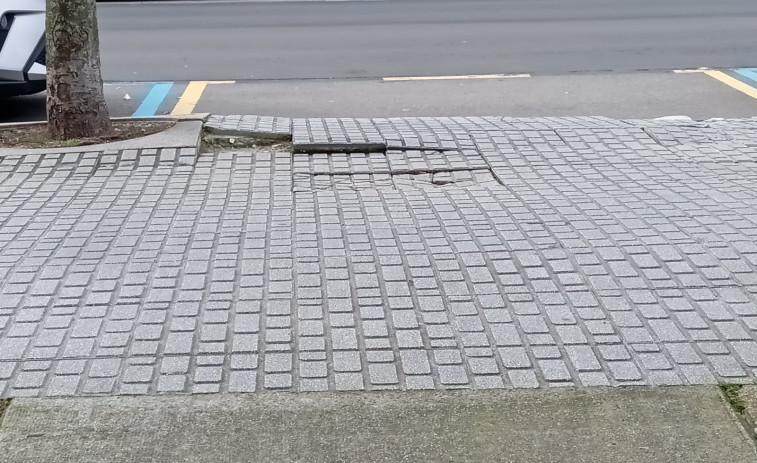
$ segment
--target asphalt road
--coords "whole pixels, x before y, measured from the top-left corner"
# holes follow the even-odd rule
[[[104,78],[111,81],[341,78],[506,73],[559,74],[586,72],[665,70],[706,66],[720,68],[757,66],[757,3],[753,0],[391,0],[383,1],[302,2],[218,1],[126,3],[100,4],[101,40]]]
[[[757,89],[757,80],[749,81],[730,69],[757,67],[757,0],[366,0],[324,1],[252,0],[157,1],[100,3],[101,51],[108,104],[113,116],[132,116],[147,99],[156,81],[171,87],[155,107],[155,115],[171,113],[190,81],[237,81],[228,85],[209,85],[197,98],[196,112],[314,117],[501,115],[525,116],[600,115],[630,119],[684,114],[699,119],[714,117],[745,117],[757,115],[757,99],[703,74],[673,74],[672,69],[720,68]],[[0,122],[44,120],[44,94],[0,101]],[[383,77],[442,76],[531,73],[527,79],[510,79],[384,82]]]

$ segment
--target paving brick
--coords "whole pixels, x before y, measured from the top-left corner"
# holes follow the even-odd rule
[[[349,351],[345,352],[333,352],[332,356],[334,372],[360,372],[362,369],[362,365],[359,352],[355,351],[354,352]]]
[[[408,375],[427,375],[431,373],[431,368],[428,360],[428,356],[425,350],[404,350],[400,352],[400,358],[402,365],[403,372]]]
[[[469,383],[469,379],[465,370],[462,366],[453,365],[438,366],[438,371],[440,380],[443,385],[455,386],[456,385],[465,385]]]
[[[669,344],[665,346],[675,363],[682,364],[699,364],[704,363],[702,359],[692,347],[688,344]]]
[[[430,376],[410,376],[405,379],[405,385],[408,390],[430,390],[435,388],[434,379]]]
[[[539,384],[538,380],[534,372],[530,370],[513,370],[508,372],[508,377],[510,382],[514,388],[538,388]]]
[[[163,393],[174,392],[182,392],[185,390],[187,383],[187,378],[183,375],[161,375],[159,379],[157,388],[159,392]]]
[[[362,390],[364,389],[364,380],[362,374],[358,373],[337,373],[335,376],[335,385],[336,389],[341,391]]]
[[[546,381],[571,381],[571,375],[564,361],[560,360],[539,360],[538,364]]]
[[[663,121],[617,121],[601,118],[416,118],[384,120],[297,120],[248,116],[214,116],[209,123],[222,129],[294,135],[296,145],[355,142],[456,147],[461,152],[390,151],[386,153],[299,154],[237,151],[213,155],[159,147],[98,154],[43,155],[39,163],[18,163],[11,157],[0,158],[0,206],[8,239],[0,241],[0,357],[2,394],[36,395],[252,392],[258,388],[315,391],[330,389],[539,387],[548,383],[590,386],[616,384],[708,384],[718,381],[754,382],[757,365],[757,292],[753,166],[742,159],[755,142],[755,121],[713,121],[710,128],[677,126]],[[20,171],[55,180],[56,190],[27,182],[23,194],[43,195],[19,208],[9,182]],[[728,144],[704,143],[713,127],[741,144],[738,156]],[[72,192],[79,191],[82,171],[92,178],[78,198]],[[659,133],[664,146],[644,135],[641,126]],[[683,136],[687,144],[664,144]],[[566,149],[553,151],[561,136]],[[725,167],[738,158],[739,171]],[[508,188],[492,180],[495,172]]]
[[[382,385],[397,384],[398,382],[397,370],[394,364],[369,364],[368,371],[371,383],[375,385]]]
[[[714,369],[717,374],[724,378],[737,378],[746,377],[747,375],[746,371],[741,367],[736,359],[731,356],[725,355],[715,355],[707,357],[708,363],[713,366]]]
[[[288,374],[276,373],[278,374],[266,374],[264,377],[264,388],[274,390],[279,389],[287,389],[292,387],[293,383],[292,375]]]
[[[642,380],[643,378],[637,367],[633,362],[627,361],[620,361],[618,362],[610,362],[609,367],[611,375],[618,381],[635,381]]]
[[[72,396],[76,395],[79,384],[81,380],[81,376],[56,376],[51,379],[47,391],[47,395],[52,396]]]

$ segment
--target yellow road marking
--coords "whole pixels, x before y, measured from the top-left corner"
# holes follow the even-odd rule
[[[757,89],[737,79],[730,76],[722,71],[710,70],[707,68],[699,68],[701,69],[679,70],[672,71],[679,74],[692,73],[703,73],[753,98],[757,99]]]
[[[178,115],[184,115],[191,114],[196,106],[206,87],[209,82],[203,81],[194,81],[189,83],[172,112],[171,115],[177,116]]]
[[[232,84],[236,81],[191,81],[188,85],[171,113],[174,116],[178,116],[192,114],[204,91],[207,85],[212,84]]]
[[[709,70],[704,72],[705,74],[720,81],[733,88],[753,98],[757,99],[757,88],[752,87],[743,82],[728,75],[720,71],[715,71]]]
[[[532,76],[529,74],[513,74],[509,75],[501,74],[491,74],[487,75],[469,75],[447,76],[429,76],[407,77],[386,77],[382,80],[387,82],[404,81],[413,81],[436,80],[455,80],[478,79],[492,79],[515,78],[526,78]]]

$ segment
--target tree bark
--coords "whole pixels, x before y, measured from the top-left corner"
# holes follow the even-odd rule
[[[47,46],[47,112],[49,133],[53,139],[67,139],[103,136],[109,133],[112,128],[104,97],[99,50],[99,37],[96,13],[96,0],[47,0],[46,34]]]

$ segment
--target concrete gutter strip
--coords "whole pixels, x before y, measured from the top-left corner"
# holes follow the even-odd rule
[[[706,462],[755,463],[757,452],[715,387],[647,388],[598,388],[530,391],[335,393],[124,397],[13,400],[0,431],[0,462],[92,462],[155,461],[162,462],[253,461],[257,463],[320,462],[378,463],[383,462],[630,462]]]

